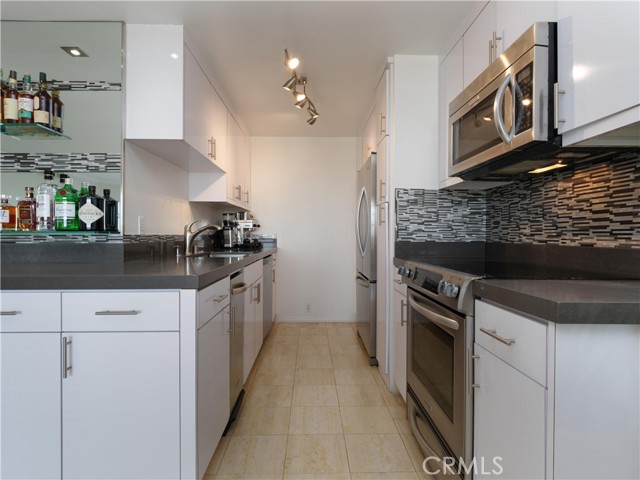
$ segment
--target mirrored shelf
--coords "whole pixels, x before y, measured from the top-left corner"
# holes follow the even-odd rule
[[[50,128],[34,123],[29,124],[11,123],[0,123],[0,133],[16,139],[24,138],[39,139],[62,139],[71,140],[71,137],[58,132]]]

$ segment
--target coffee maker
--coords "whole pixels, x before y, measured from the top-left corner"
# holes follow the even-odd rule
[[[236,215],[236,225],[238,232],[238,245],[246,249],[259,249],[260,245],[259,242],[250,234],[260,226],[257,221],[249,212],[238,212]]]
[[[237,224],[236,220],[235,213],[223,213],[223,227],[222,231],[223,237],[223,248],[232,248],[238,245],[238,233]]]

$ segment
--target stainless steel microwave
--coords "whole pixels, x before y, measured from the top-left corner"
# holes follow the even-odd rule
[[[557,163],[557,158],[550,158],[548,153],[557,151],[561,145],[561,138],[557,132],[557,70],[556,23],[535,23],[458,96],[449,104],[449,142],[448,175],[470,179],[500,179],[523,173],[542,166]]]

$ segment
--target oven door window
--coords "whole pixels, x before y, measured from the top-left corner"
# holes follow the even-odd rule
[[[453,335],[412,308],[411,312],[412,328],[412,347],[411,370],[415,374],[450,420],[453,421],[454,398],[454,366],[455,340]]]

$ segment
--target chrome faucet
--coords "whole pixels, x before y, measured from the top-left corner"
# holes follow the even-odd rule
[[[208,224],[196,230],[195,232],[191,230],[193,226],[202,220],[196,220],[185,226],[184,231],[184,256],[190,256],[195,254],[192,251],[193,247],[193,243],[198,236],[202,233],[208,230],[220,230],[223,228],[218,225],[212,224]]]

